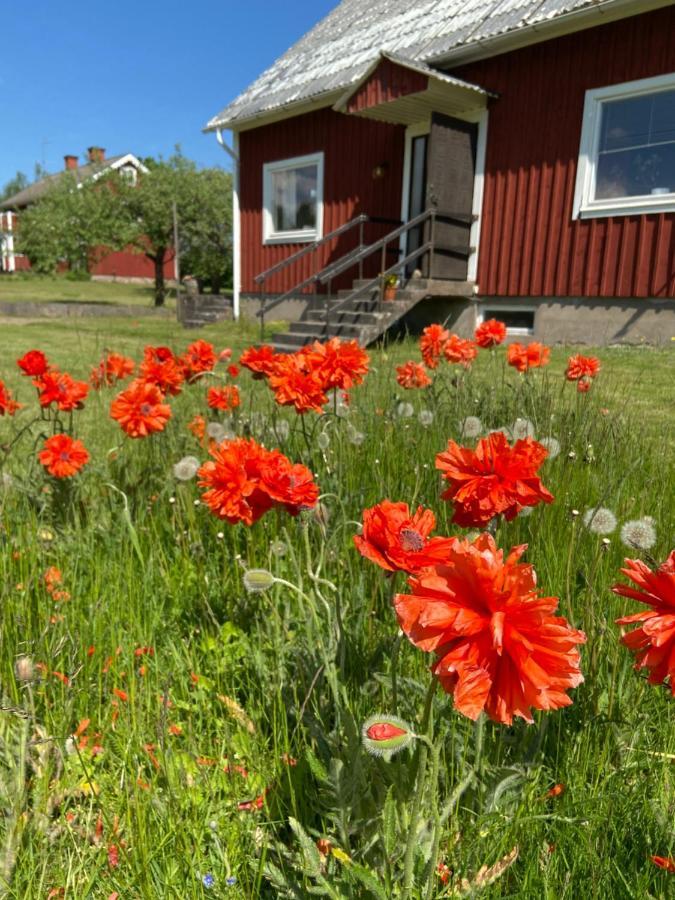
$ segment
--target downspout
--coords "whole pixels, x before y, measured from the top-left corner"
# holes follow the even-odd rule
[[[239,192],[240,166],[239,157],[239,136],[237,132],[233,132],[233,147],[228,146],[223,137],[222,129],[218,128],[216,132],[217,141],[223,149],[231,157],[233,164],[233,188],[232,193],[233,237],[233,315],[235,320],[240,319],[241,262],[241,234]]]

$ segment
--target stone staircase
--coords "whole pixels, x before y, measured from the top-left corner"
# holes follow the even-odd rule
[[[306,318],[290,325],[289,331],[272,335],[272,342],[277,352],[293,352],[316,340],[323,341],[335,335],[347,340],[356,340],[364,347],[375,342],[422,300],[435,296],[469,298],[473,295],[473,283],[422,279],[412,279],[397,291],[396,300],[379,302],[379,287],[368,287],[373,282],[356,280],[351,288],[339,291],[336,299],[330,298],[327,308],[316,308],[308,312]],[[345,303],[339,310],[332,309],[340,303]]]

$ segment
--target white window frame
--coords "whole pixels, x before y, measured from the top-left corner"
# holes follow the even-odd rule
[[[321,239],[323,235],[324,158],[324,152],[315,153],[263,164],[263,244],[285,244],[310,243]],[[316,227],[312,229],[302,229],[279,232],[275,231],[272,210],[272,175],[277,172],[313,164],[317,165],[317,198]]]
[[[675,192],[664,195],[652,195],[595,200],[596,167],[601,130],[601,116],[603,103],[610,100],[625,99],[664,90],[675,90],[675,72],[665,75],[633,81],[587,91],[585,97],[573,211],[573,219],[656,213],[675,211]]]
[[[536,306],[524,304],[514,304],[504,303],[497,299],[493,304],[486,300],[476,305],[476,327],[480,325],[485,321],[492,318],[499,319],[499,312],[524,312],[533,314],[533,324],[532,328],[512,327],[507,326],[507,336],[533,337],[536,329]]]

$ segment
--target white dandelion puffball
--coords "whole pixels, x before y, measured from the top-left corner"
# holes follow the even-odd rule
[[[327,450],[330,445],[330,436],[325,432],[320,432],[317,438],[317,443],[319,448],[323,451]]]
[[[459,423],[460,432],[460,436],[464,438],[476,438],[481,434],[483,427],[481,420],[475,416],[467,416],[463,421]]]
[[[365,433],[361,432],[354,429],[349,433],[349,440],[352,445],[356,446],[360,446],[364,443],[365,439]]]
[[[408,402],[402,401],[397,405],[396,412],[399,418],[411,418],[414,414],[414,408],[412,404]]]
[[[226,439],[227,431],[221,423],[217,422],[211,422],[207,424],[206,432],[207,436],[218,443],[222,443]]]
[[[559,441],[553,437],[545,437],[540,439],[540,443],[548,452],[548,459],[554,459],[559,455],[561,449]]]
[[[428,427],[432,424],[434,419],[434,415],[432,411],[428,410],[421,410],[418,416],[418,420],[423,427]]]
[[[584,525],[593,533],[601,535],[612,533],[617,528],[617,519],[610,509],[602,507],[589,509],[585,512],[583,518]]]
[[[514,440],[523,440],[528,437],[533,438],[535,434],[535,428],[532,422],[527,419],[518,417],[510,428]]]
[[[648,550],[652,548],[656,542],[657,536],[653,518],[649,517],[644,517],[640,519],[628,521],[622,526],[620,534],[622,542],[628,547],[640,550]]]
[[[186,456],[174,465],[173,470],[174,476],[177,480],[186,482],[194,478],[201,464],[197,458],[192,456]]]

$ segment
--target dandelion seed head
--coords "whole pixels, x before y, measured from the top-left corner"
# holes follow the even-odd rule
[[[243,583],[246,590],[250,593],[261,593],[266,591],[274,585],[275,579],[271,572],[263,569],[248,569],[243,576]]]
[[[553,437],[544,437],[539,440],[539,442],[548,452],[548,459],[554,459],[559,455],[561,449],[559,441]]]
[[[617,520],[612,511],[604,507],[587,509],[583,517],[584,525],[593,533],[601,535],[605,535],[613,532],[617,526]]]
[[[280,540],[274,540],[270,546],[270,549],[273,555],[279,558],[281,558],[285,556],[288,550],[288,547],[286,543]]]
[[[174,465],[173,470],[174,476],[177,480],[186,482],[194,478],[200,466],[200,462],[195,456],[186,456]]]
[[[406,401],[402,401],[398,403],[396,409],[396,413],[399,418],[411,418],[414,414],[414,408],[412,404]]]
[[[468,416],[459,423],[460,435],[463,438],[475,438],[479,436],[483,430],[483,426],[481,420],[475,416]]]
[[[418,420],[423,427],[428,427],[432,425],[434,419],[434,415],[432,411],[428,410],[421,410],[418,416]]]
[[[360,446],[364,443],[365,439],[365,433],[352,429],[349,435],[349,440],[352,445],[356,446]]]
[[[511,426],[511,430],[514,440],[523,440],[529,437],[533,438],[535,434],[535,428],[533,423],[529,419],[518,417]]]
[[[330,436],[326,432],[322,431],[317,437],[317,444],[320,450],[324,451],[328,449],[330,445]]]
[[[652,548],[656,542],[657,537],[654,525],[654,520],[650,517],[643,517],[643,518],[626,522],[622,527],[620,532],[621,540],[628,547],[640,550],[648,550]]]
[[[210,422],[206,428],[206,435],[217,443],[221,443],[226,439],[227,431],[221,423],[217,422]]]

